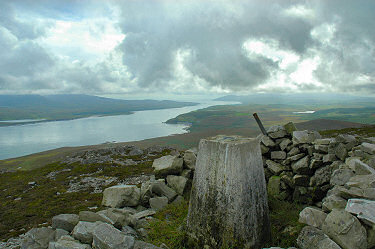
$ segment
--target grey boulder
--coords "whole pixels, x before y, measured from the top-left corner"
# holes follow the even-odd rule
[[[300,248],[301,249],[341,249],[341,247],[339,246],[325,234],[320,230],[314,227],[310,226],[307,226],[302,229],[297,239],[297,243]]]
[[[105,223],[102,223],[95,227],[95,228],[93,232],[93,247],[97,249],[130,249],[134,247],[135,240],[134,237],[125,235],[119,230],[110,225]]]
[[[365,223],[370,226],[374,226],[375,224],[375,201],[368,200],[364,199],[349,199],[346,206],[345,211],[349,212],[353,214],[357,215],[357,217]]]
[[[55,237],[55,231],[51,228],[44,227],[40,228],[34,228],[30,230],[26,233],[24,238],[22,241],[21,245],[21,249],[32,249],[47,248],[49,243],[49,242],[54,241]]]
[[[356,217],[352,215],[344,210],[336,210],[334,209],[331,213],[327,215],[322,227],[323,232],[331,238],[339,245],[344,249],[367,249],[367,235],[366,230],[361,224]]]
[[[137,186],[133,185],[116,185],[118,186],[113,186],[105,189],[103,193],[102,205],[107,206],[114,208],[118,208],[126,206],[137,206],[139,202],[140,198],[140,190]]]
[[[81,244],[79,241],[75,240],[70,236],[64,235],[66,236],[62,236],[57,242],[50,242],[48,248],[49,249],[73,249],[71,248],[78,249],[91,249],[91,246],[86,244]]]
[[[293,131],[293,136],[292,138],[293,144],[301,144],[312,143],[314,140],[322,138],[321,137],[321,136],[318,132],[314,131],[310,131],[304,130],[306,131]]]
[[[173,201],[176,197],[177,195],[176,191],[175,191],[171,188],[167,186],[164,182],[162,182],[156,181],[158,182],[153,182],[151,187],[152,191],[152,193],[154,193],[160,196],[164,196],[168,198],[169,202]]]
[[[315,208],[310,207],[306,207],[300,212],[299,217],[299,222],[302,223],[318,228],[321,228],[327,216],[327,214],[320,210]]]
[[[189,150],[185,151],[183,158],[183,161],[186,168],[191,169],[195,169],[196,158],[196,154],[192,150]]]
[[[182,158],[176,156],[168,155],[154,160],[152,166],[153,167],[156,174],[166,176],[166,175],[179,174],[183,169],[183,158]]]
[[[168,186],[177,192],[177,194],[182,195],[184,194],[185,186],[186,188],[188,179],[182,176],[168,175],[167,178],[167,182]]]
[[[75,227],[72,232],[72,236],[76,239],[83,243],[87,244],[91,244],[92,242],[92,233],[96,225],[96,223],[87,222],[83,221],[80,221]]]
[[[59,228],[67,231],[70,232],[72,231],[79,221],[79,216],[75,214],[59,214],[61,215],[54,216],[52,219],[52,227],[56,229],[57,228]]]

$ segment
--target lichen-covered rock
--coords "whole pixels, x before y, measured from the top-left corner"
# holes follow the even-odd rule
[[[261,142],[267,147],[274,147],[276,145],[274,141],[269,137],[265,135],[264,134],[261,138]]]
[[[111,219],[110,221],[107,217],[103,217],[103,216],[91,211],[81,211],[79,214],[79,219],[80,221],[93,222],[99,221],[107,223],[111,223]]]
[[[284,169],[284,167],[282,165],[271,160],[266,160],[266,164],[269,170],[275,175],[279,175]]]
[[[58,241],[49,243],[48,249],[73,249],[71,248],[78,249],[91,249],[91,246],[86,244],[81,244],[81,243],[70,236],[64,235],[66,236],[62,236]]]
[[[329,183],[330,183],[331,178],[333,170],[333,168],[330,164],[330,166],[323,167],[316,170],[314,176],[311,178],[314,179],[314,185],[319,186]]]
[[[375,169],[374,169],[360,160],[361,159],[354,157],[352,158],[348,157],[345,162],[349,167],[351,169],[355,172],[356,175],[360,175],[375,174]]]
[[[318,132],[314,131],[310,131],[304,130],[306,131],[295,131],[293,132],[293,136],[292,138],[293,144],[305,144],[312,143],[314,140],[322,138],[321,137],[321,136]]]
[[[57,228],[59,228],[67,231],[70,232],[72,231],[79,221],[79,216],[75,214],[59,214],[61,215],[54,216],[52,219],[52,227],[56,229]]]
[[[282,138],[286,136],[287,134],[287,133],[284,127],[279,125],[275,125],[275,126],[270,127],[267,131],[269,137],[274,138],[272,139]]]
[[[291,140],[286,138],[287,139],[283,139],[280,143],[279,145],[281,150],[284,151],[285,151],[285,150],[288,146],[288,145],[292,143],[292,142]]]
[[[372,155],[374,155],[375,153],[375,144],[369,143],[363,142],[365,143],[362,143],[360,147],[362,151],[363,151]]]
[[[154,160],[153,163],[152,167],[154,168],[155,174],[162,176],[177,174],[181,173],[183,169],[183,158],[181,158],[177,156],[168,155]]]
[[[277,197],[279,195],[280,191],[280,182],[281,178],[278,176],[273,176],[269,179],[267,187],[267,191],[269,196]]]
[[[123,226],[136,223],[135,222],[135,220],[133,216],[132,217],[132,212],[125,209],[121,209],[111,208],[103,210],[102,210],[98,212],[97,213],[111,221],[108,223],[119,229]]]
[[[72,232],[72,236],[76,239],[83,243],[87,244],[91,244],[92,242],[92,233],[96,225],[95,223],[90,222],[80,221],[74,228]]]
[[[323,157],[323,163],[327,163],[336,161],[337,159],[336,155],[334,154],[325,154]]]
[[[30,248],[34,249],[39,248],[47,248],[49,243],[49,242],[54,241],[55,237],[55,230],[51,228],[43,227],[41,228],[34,228],[28,231],[23,239],[21,243],[21,249],[26,249]]]
[[[336,169],[332,174],[330,181],[330,184],[333,185],[341,185],[341,186],[348,182],[350,178],[354,176],[354,174],[352,170],[348,169]]]
[[[347,212],[343,210],[333,210],[327,217],[324,222],[322,228],[323,232],[325,233],[344,249],[367,249],[367,235],[366,230],[361,224],[356,217]]]
[[[309,167],[309,156],[306,156],[296,162],[293,162],[291,166],[294,173],[304,175],[309,175],[311,173],[311,169]]]
[[[368,200],[364,199],[349,199],[346,206],[345,211],[354,214],[361,220],[365,223],[370,226],[375,226],[375,201]]]
[[[189,150],[185,151],[183,158],[183,162],[185,167],[189,169],[193,169],[193,170],[195,169],[196,159],[196,155],[193,150]]]
[[[140,190],[137,186],[133,185],[117,185],[105,189],[103,193],[103,196],[102,205],[107,206],[114,208],[118,208],[126,206],[136,206],[139,204],[140,196]]]
[[[282,160],[286,158],[286,152],[282,151],[272,151],[271,154],[271,159],[275,159]]]
[[[301,249],[341,249],[341,247],[339,246],[325,234],[320,230],[314,227],[310,226],[307,226],[302,229],[297,239],[297,243],[300,248]]]
[[[297,130],[297,129],[294,123],[293,122],[289,122],[283,126],[285,127],[284,128],[287,133],[287,134],[291,134],[295,131]]]
[[[321,229],[322,226],[327,216],[327,214],[317,208],[307,207],[300,212],[299,217],[299,222],[302,223]]]
[[[355,187],[363,189],[371,188],[375,188],[375,175],[373,174],[369,174],[367,175],[355,175],[350,178],[345,184],[346,187]]]
[[[182,176],[169,175],[168,177],[167,175],[167,183],[169,187],[170,187],[178,193],[176,194],[183,195],[184,193],[184,191],[187,185],[187,183],[188,179]]]
[[[151,188],[153,193],[155,193],[160,196],[164,196],[168,198],[169,202],[173,201],[176,197],[177,195],[176,191],[169,187],[163,182],[157,181],[158,182],[153,182]]]
[[[132,249],[134,246],[135,241],[134,237],[125,235],[119,230],[110,225],[106,223],[102,223],[98,225],[94,228],[93,235],[93,247],[97,249]]]
[[[336,157],[340,159],[341,161],[345,161],[345,159],[348,155],[348,153],[345,145],[341,143],[339,143],[337,147],[335,149],[335,153]]]
[[[143,205],[147,205],[149,202],[149,200],[152,196],[153,198],[152,187],[152,183],[151,181],[147,181],[147,182],[142,183],[140,190],[140,204]]]

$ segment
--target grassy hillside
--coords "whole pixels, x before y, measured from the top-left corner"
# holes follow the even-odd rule
[[[252,115],[256,111],[265,126],[271,126],[275,124],[285,123],[291,121],[298,123],[310,120],[315,120],[315,129],[322,130],[327,126],[325,129],[333,129],[351,127],[357,127],[361,124],[375,124],[375,108],[369,107],[347,108],[334,108],[326,109],[326,106],[317,107],[306,105],[258,105],[253,104],[249,105],[231,105],[215,106],[180,115],[167,121],[167,123],[175,124],[176,123],[185,123],[190,124],[189,132],[197,132],[214,129],[226,129],[230,128],[235,129],[248,128],[258,130],[258,127]],[[298,113],[309,110],[316,110],[316,113]],[[328,119],[331,120],[346,121],[344,122],[323,122]],[[351,122],[350,126],[345,126],[345,122]],[[337,125],[341,123],[344,126]],[[324,123],[319,125],[319,122]]]

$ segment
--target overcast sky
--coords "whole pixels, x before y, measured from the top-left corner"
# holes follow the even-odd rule
[[[263,92],[317,92],[350,93],[360,95],[375,95],[375,0],[327,0],[291,1],[250,0],[246,1],[220,0],[118,0],[114,1],[32,0],[0,0],[0,94],[29,94],[80,93],[100,95],[121,95],[125,97],[144,96],[209,95]]]

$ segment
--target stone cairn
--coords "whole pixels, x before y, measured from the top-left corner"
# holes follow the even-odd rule
[[[61,214],[52,218],[52,227],[34,228],[17,238],[10,239],[5,243],[0,243],[0,248],[16,248],[27,249],[32,248],[65,249],[69,248],[80,249],[138,249],[167,248],[166,246],[158,247],[141,240],[147,237],[147,226],[155,213],[170,204],[179,202],[189,195],[195,166],[196,154],[193,150],[187,150],[181,155],[175,151],[169,155],[154,160],[153,165],[155,175],[152,175],[150,180],[143,182],[140,187],[133,185],[117,185],[107,188],[103,192],[102,205],[108,208],[97,212],[82,211],[78,214]]]
[[[315,249],[319,248],[332,249],[358,249],[375,248],[375,138],[366,138],[347,134],[338,136],[334,138],[322,138],[317,131],[297,131],[293,123],[289,123],[283,126],[273,126],[268,129],[268,136],[262,135],[261,140],[261,146],[269,196],[283,200],[287,200],[299,202],[310,206],[302,210],[299,216],[299,222],[306,224],[299,235],[297,243],[301,249]]]
[[[259,248],[271,238],[266,187],[259,140],[258,139],[244,138],[237,136],[226,136],[220,135],[215,137],[200,140],[199,149],[191,194],[187,224],[188,234],[192,241],[192,247],[197,248]]]

